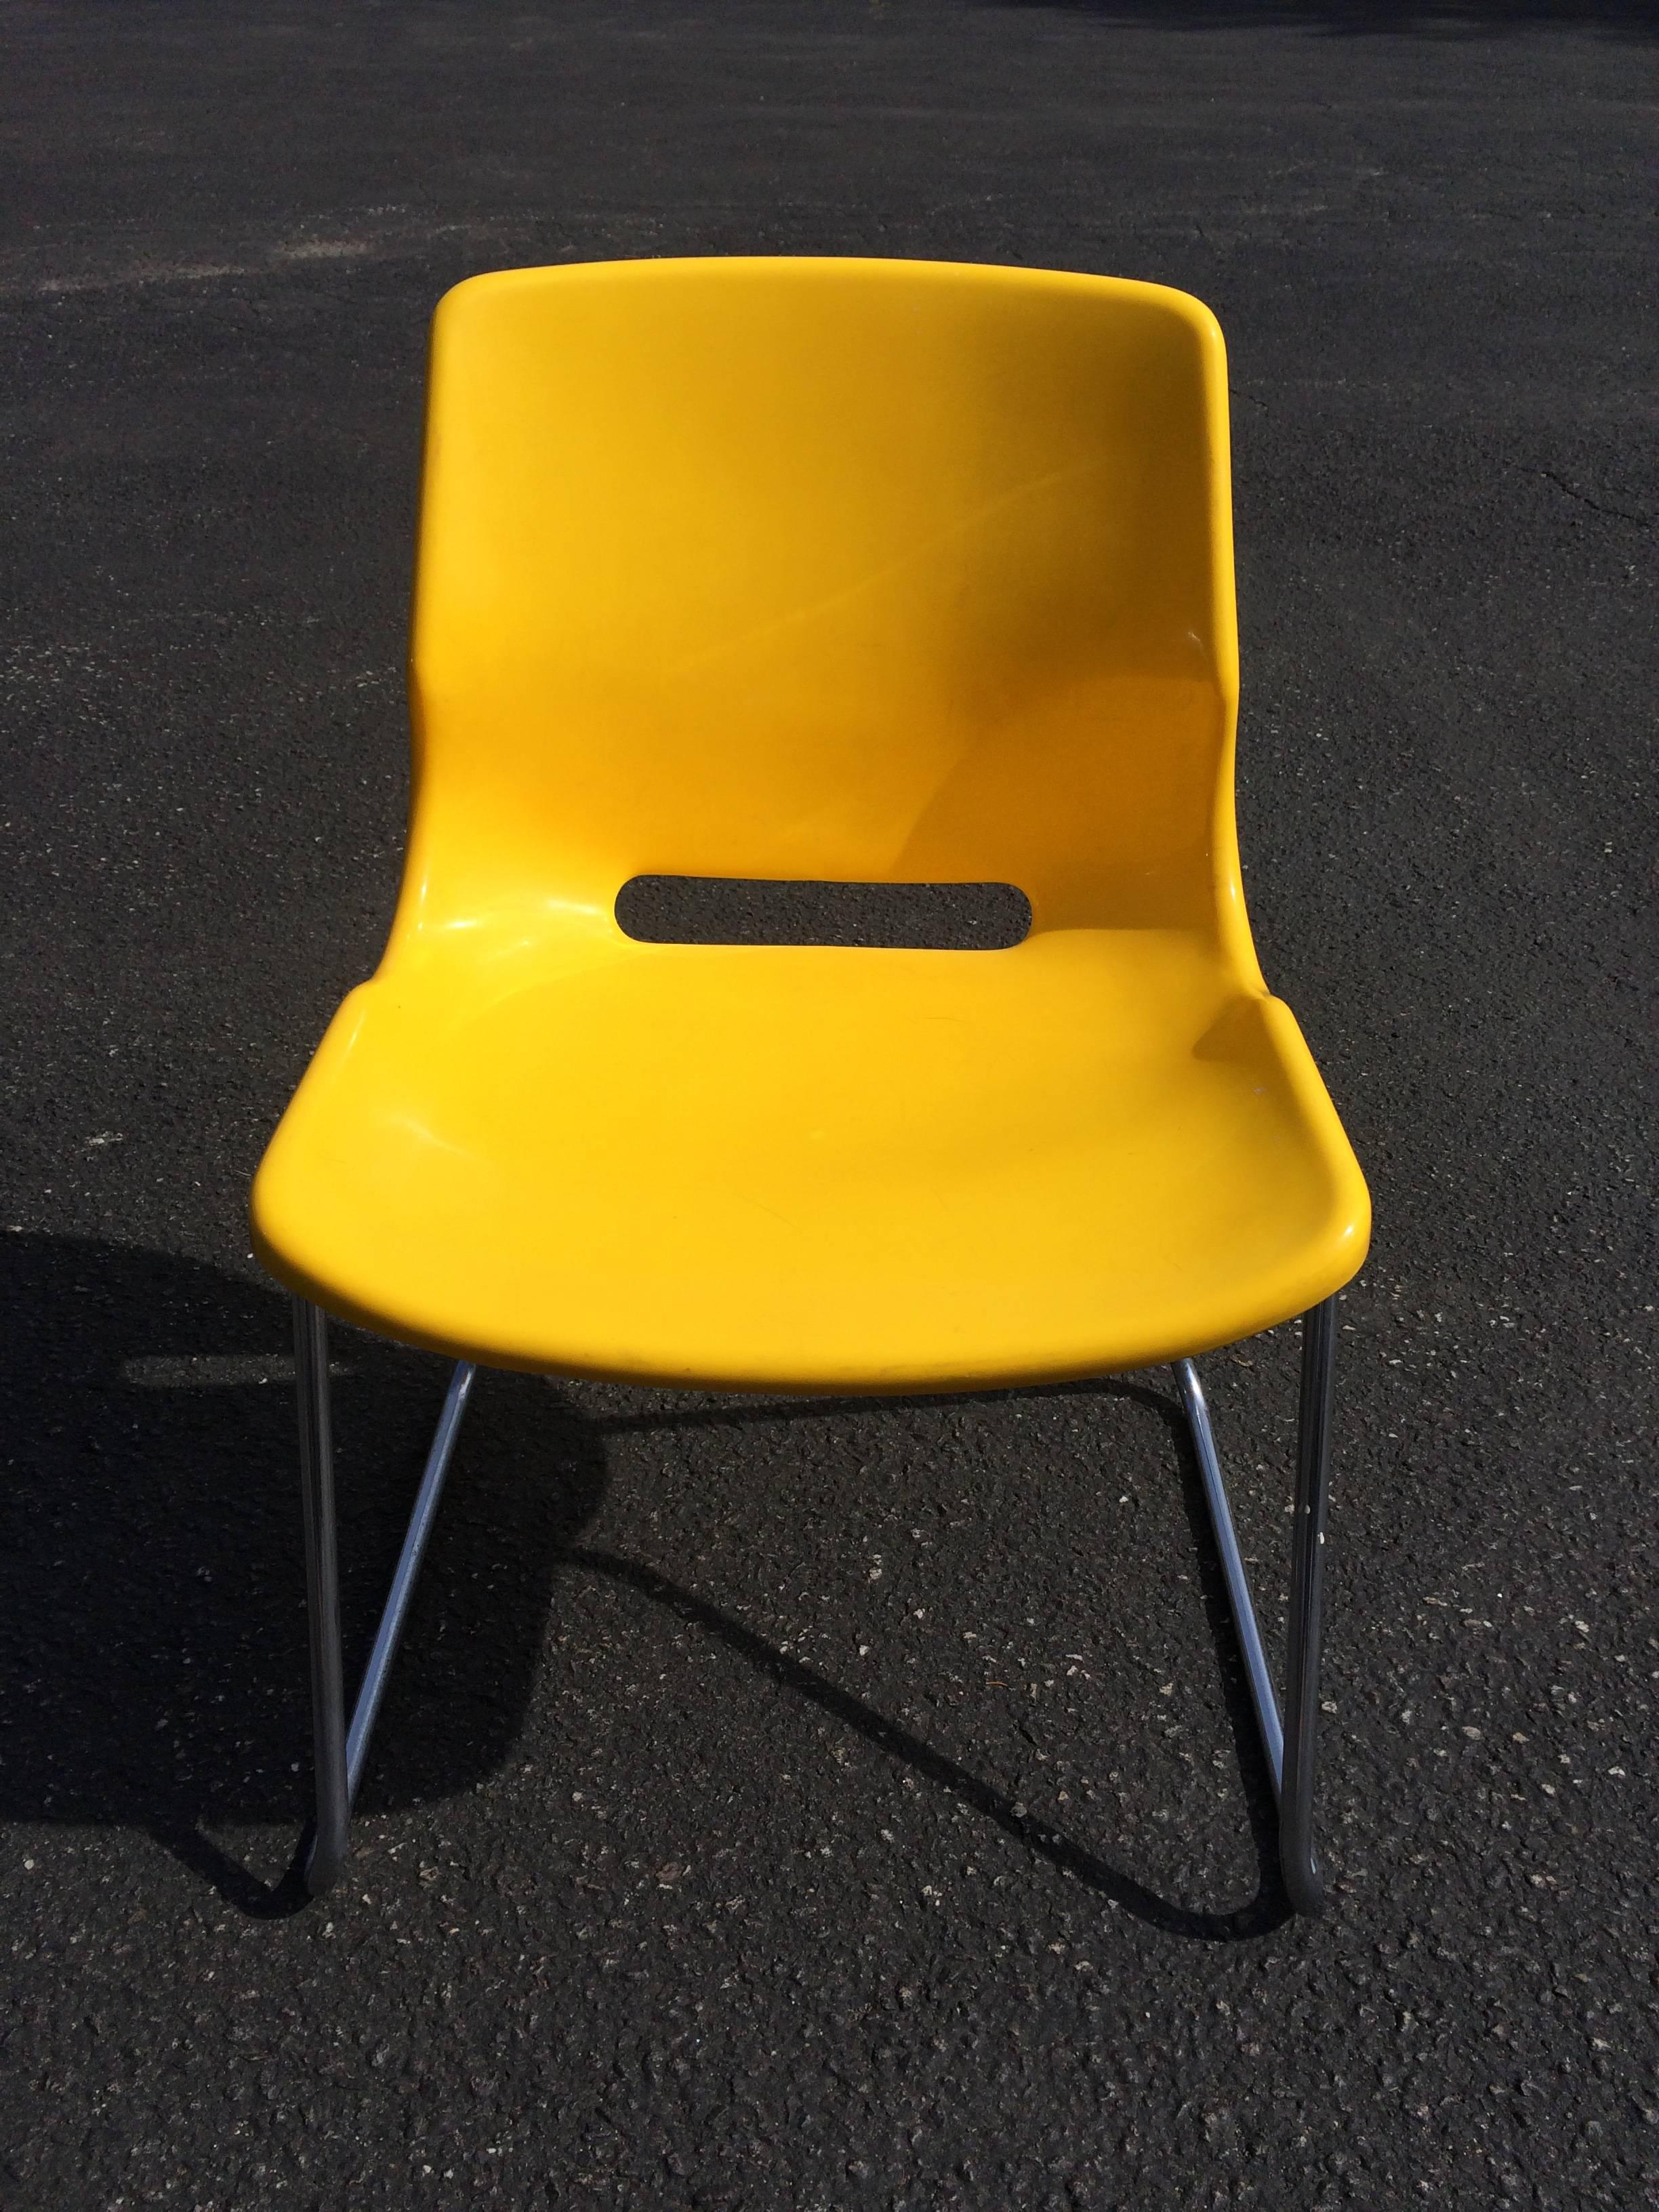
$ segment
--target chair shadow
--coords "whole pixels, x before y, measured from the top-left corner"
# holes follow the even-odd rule
[[[307,1902],[292,1871],[269,1881],[231,1856],[212,1831],[264,1822],[298,1829],[308,1787],[311,1736],[287,1299],[278,1291],[193,1261],[107,1242],[0,1235],[0,1291],[12,1321],[7,1410],[12,1455],[0,1496],[0,1819],[127,1826],[146,1831],[232,1907],[252,1917],[284,1917]],[[1206,1626],[1221,1674],[1259,1870],[1257,1897],[1235,1911],[1198,1911],[1169,1901],[873,1707],[651,1566],[581,1541],[604,1498],[607,1433],[788,1420],[870,1401],[769,1401],[592,1419],[536,1377],[491,1371],[475,1392],[358,1802],[361,1812],[389,1812],[461,1793],[501,1769],[521,1735],[560,1569],[601,1573],[665,1607],[1096,1893],[1162,1931],[1215,1942],[1259,1936],[1289,1915],[1278,1872],[1272,1796],[1183,1419],[1174,1400],[1133,1381],[1066,1386],[1073,1395],[1122,1396],[1158,1413],[1176,1449]],[[443,1361],[339,1328],[331,1343],[347,1674],[355,1681],[370,1644],[448,1371]],[[1002,1401],[1003,1393],[882,1401],[886,1407]]]
[[[105,1243],[0,1234],[0,1291],[9,1315],[8,1450],[0,1511],[0,1818],[145,1829],[231,1904],[247,1913],[285,1913],[303,1901],[290,1877],[266,1884],[215,1842],[212,1829],[270,1823],[297,1833],[309,1788],[310,1729],[289,1301],[281,1292],[187,1260]],[[496,1375],[468,1415],[358,1803],[380,1812],[457,1794],[497,1771],[512,1752],[532,1691],[557,1564],[596,1511],[604,1486],[603,1446],[574,1411],[533,1378]],[[447,1363],[342,1328],[331,1331],[346,1668],[354,1682],[368,1650],[448,1375]]]
[[[1293,1917],[1279,1863],[1276,1807],[1188,1429],[1176,1399],[1138,1381],[1110,1379],[1049,1387],[1041,1391],[1012,1390],[881,1398],[882,1408],[917,1410],[1006,1402],[1022,1396],[1113,1397],[1156,1414],[1166,1430],[1180,1474],[1182,1505],[1198,1565],[1198,1586],[1207,1634],[1218,1666],[1257,1867],[1258,1893],[1246,1905],[1224,1911],[1200,1911],[1167,1899],[1061,1830],[1017,1808],[1017,1801],[834,1681],[773,1644],[737,1619],[648,1565],[599,1548],[577,1547],[568,1564],[606,1576],[700,1628],[785,1691],[805,1700],[999,1827],[1024,1848],[1162,1933],[1210,1942],[1238,1942],[1261,1936]],[[608,1434],[752,1425],[870,1411],[872,1400],[813,1398],[599,1418],[593,1425]]]

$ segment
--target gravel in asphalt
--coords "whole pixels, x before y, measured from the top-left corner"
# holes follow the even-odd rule
[[[1638,2208],[1657,2202],[1653,1324],[1656,22],[1615,6],[1057,5],[913,0],[219,8],[104,4],[5,9],[3,870],[5,1383],[0,1770],[5,1960],[0,2201],[21,2212],[537,2204],[705,2212],[1432,2205]],[[1211,302],[1231,343],[1243,664],[1242,836],[1263,965],[1300,1016],[1374,1183],[1376,1249],[1343,1305],[1321,1825],[1334,1893],[1320,1924],[1287,1921],[1271,1868],[1266,1792],[1167,1375],[978,1399],[800,1405],[483,1377],[373,1755],[348,1882],[321,1907],[286,1914],[276,1890],[301,1811],[308,1724],[285,1305],[247,1256],[246,1180],[332,1006],[374,964],[396,890],[406,777],[401,676],[427,318],[444,288],[480,268],[616,255],[855,252],[1023,262],[1160,279]],[[337,1333],[348,1613],[362,1650],[444,1380],[439,1362]],[[1276,1619],[1294,1401],[1293,1331],[1207,1364],[1244,1537]]]

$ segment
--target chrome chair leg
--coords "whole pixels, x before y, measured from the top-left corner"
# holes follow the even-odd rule
[[[350,1813],[476,1371],[473,1363],[459,1362],[453,1370],[391,1587],[349,1727],[344,1704],[325,1315],[296,1296],[294,1309],[313,1722],[315,1809],[296,1863],[305,1890],[315,1899],[337,1881],[348,1853]]]
[[[1280,1814],[1280,1862],[1291,1903],[1297,1911],[1314,1916],[1322,1909],[1324,1892],[1313,1844],[1316,1737],[1318,1715],[1323,1577],[1333,1402],[1336,1303],[1333,1297],[1304,1316],[1297,1469],[1287,1656],[1287,1722]]]
[[[308,1301],[294,1299],[314,1742],[315,1811],[297,1863],[304,1887],[314,1899],[334,1886],[346,1859],[351,1809],[476,1371],[473,1363],[458,1362],[452,1376],[376,1638],[348,1728],[344,1708],[325,1316]],[[1287,1728],[1282,1723],[1231,1513],[1203,1390],[1192,1360],[1176,1366],[1259,1729],[1279,1805],[1281,1869],[1294,1910],[1312,1917],[1322,1910],[1325,1896],[1312,1840],[1323,1571],[1332,1413],[1336,1301],[1333,1297],[1304,1316],[1287,1666]]]
[[[345,1857],[350,1805],[347,1774],[326,1321],[321,1310],[295,1297],[294,1316],[313,1731],[314,1814],[312,1826],[301,1844],[301,1876],[309,1895],[320,1895],[336,1881]]]
[[[1193,1361],[1178,1362],[1176,1370],[1197,1459],[1254,1708],[1279,1807],[1280,1863],[1287,1894],[1297,1912],[1313,1917],[1322,1911],[1325,1894],[1312,1843],[1322,1606],[1333,1395],[1336,1300],[1332,1297],[1304,1316],[1287,1656],[1286,1723],[1283,1725],[1235,1532],[1204,1394]]]

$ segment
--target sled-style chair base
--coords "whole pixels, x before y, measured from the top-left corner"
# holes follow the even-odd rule
[[[1182,1360],[1176,1369],[1259,1732],[1279,1806],[1279,1861],[1287,1898],[1296,1912],[1313,1917],[1323,1908],[1323,1887],[1313,1842],[1322,1586],[1333,1403],[1335,1297],[1304,1316],[1291,1572],[1285,1710],[1281,1717],[1229,1506],[1205,1396],[1193,1360]],[[322,1896],[337,1881],[349,1854],[350,1819],[373,1733],[477,1370],[475,1363],[458,1362],[453,1370],[381,1620],[349,1723],[344,1698],[325,1316],[298,1296],[294,1304],[314,1737],[315,1810],[301,1844],[296,1872],[310,1897]]]

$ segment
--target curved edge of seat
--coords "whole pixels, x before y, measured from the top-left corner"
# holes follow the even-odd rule
[[[939,1362],[897,1364],[882,1369],[834,1364],[674,1365],[665,1360],[580,1354],[557,1347],[480,1341],[462,1333],[422,1326],[417,1316],[389,1314],[355,1297],[337,1283],[322,1281],[274,1248],[253,1224],[253,1254],[272,1278],[336,1319],[404,1346],[483,1366],[577,1381],[769,1395],[845,1397],[969,1395],[991,1390],[1044,1387],[1139,1370],[1206,1353],[1290,1322],[1346,1286],[1364,1266],[1369,1247],[1369,1209],[1317,1265],[1285,1279],[1282,1297],[1239,1326],[1236,1311],[1217,1310],[1212,1324],[1174,1340],[1163,1335],[1109,1345],[1082,1336],[1049,1358],[991,1364]]]
[[[629,1386],[798,1397],[866,1397],[970,1395],[995,1390],[1042,1388],[1162,1366],[1179,1358],[1200,1357],[1291,1321],[1347,1285],[1364,1263],[1369,1245],[1360,1237],[1334,1279],[1329,1270],[1308,1277],[1311,1286],[1250,1328],[1219,1327],[1180,1341],[1148,1338],[1143,1345],[1079,1348],[1054,1360],[984,1367],[945,1364],[897,1366],[880,1370],[825,1365],[818,1370],[699,1367],[678,1370],[660,1362],[551,1357],[412,1325],[406,1317],[388,1317],[311,1277],[275,1252],[255,1231],[254,1255],[272,1278],[337,1320],[413,1349],[498,1370]]]
[[[1091,1328],[1085,1313],[1064,1339],[998,1355],[981,1349],[959,1358],[941,1346],[936,1357],[878,1364],[841,1356],[769,1356],[755,1346],[676,1358],[644,1329],[637,1346],[598,1334],[586,1343],[534,1330],[471,1332],[456,1314],[436,1310],[429,1292],[394,1300],[349,1265],[321,1258],[314,1230],[307,1234],[283,1193],[288,1143],[299,1136],[307,1094],[316,1094],[349,1053],[371,1005],[372,984],[359,987],[340,1006],[255,1176],[248,1214],[255,1257],[275,1279],[337,1319],[400,1343],[490,1367],[634,1385],[798,1395],[942,1395],[1061,1383],[1198,1356],[1296,1318],[1344,1287],[1363,1267],[1370,1242],[1370,1196],[1334,1104],[1291,1008],[1279,999],[1249,993],[1232,1001],[1194,1048],[1196,1058],[1254,1058],[1279,1082],[1326,1177],[1321,1218],[1253,1290],[1242,1295],[1237,1279],[1183,1303],[1178,1328],[1170,1316],[1151,1316],[1145,1333]]]

